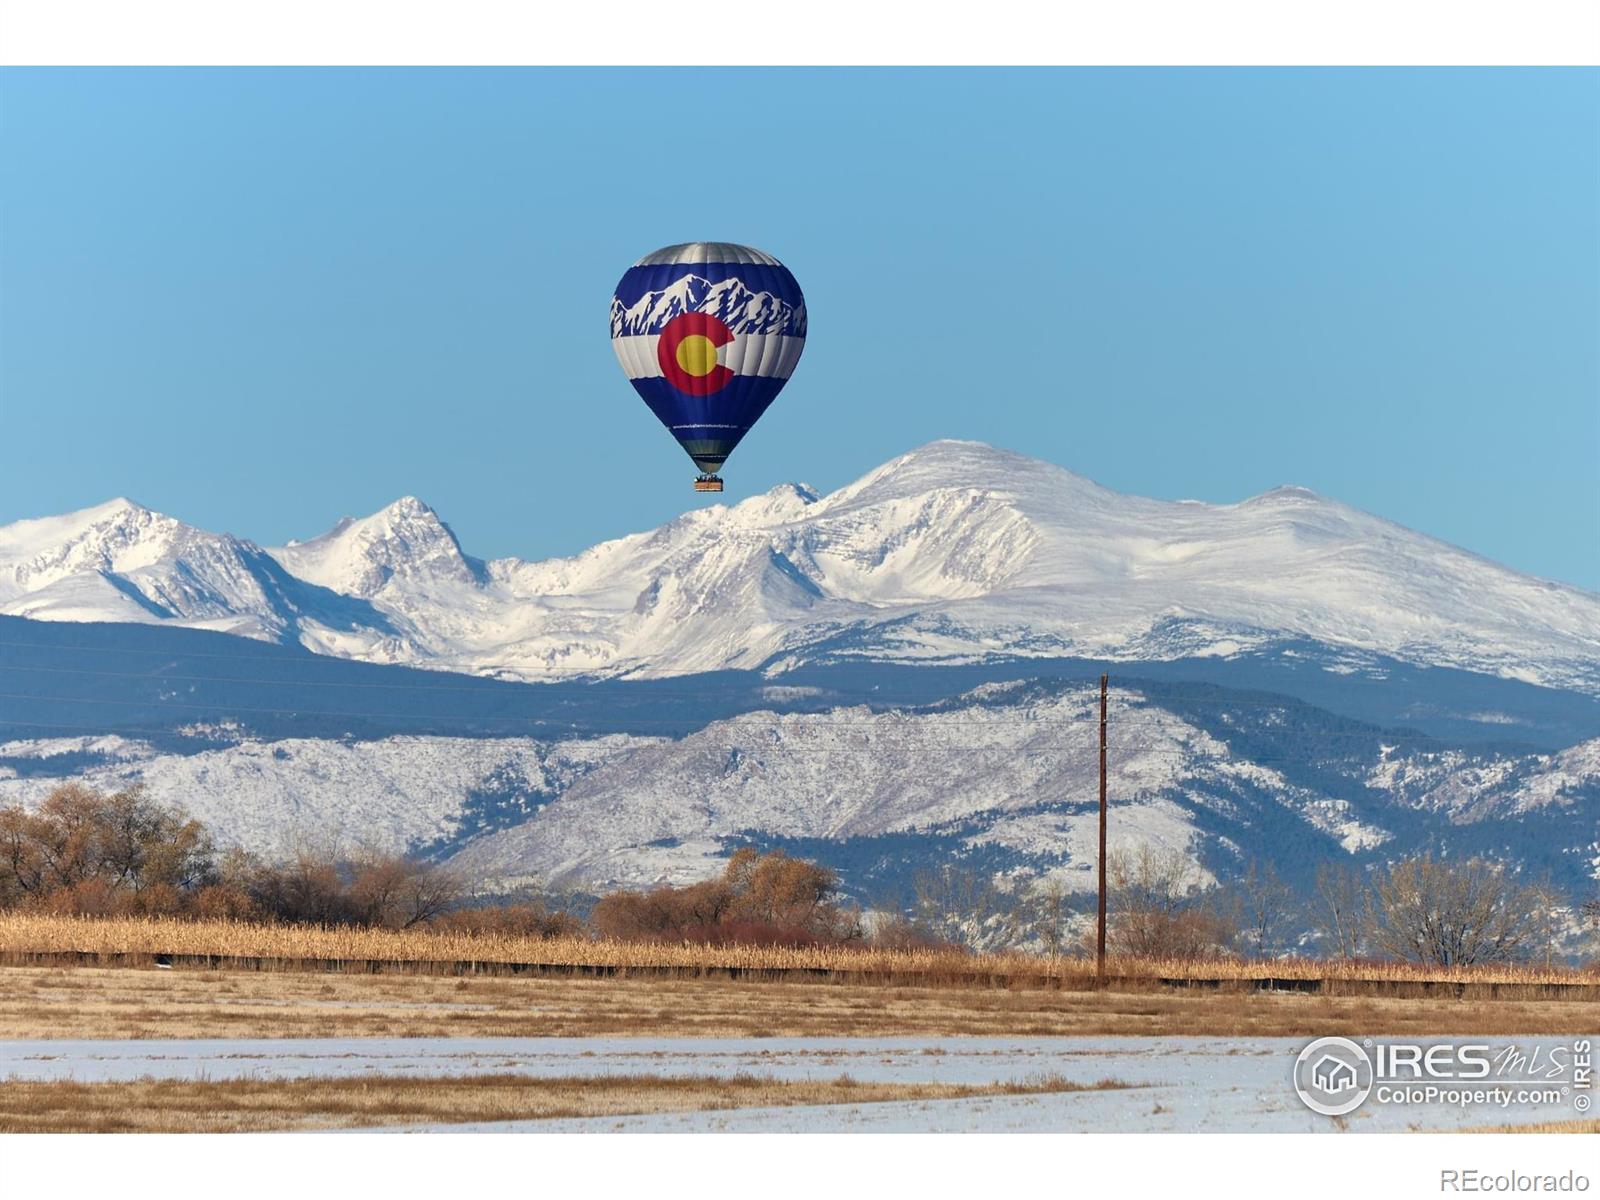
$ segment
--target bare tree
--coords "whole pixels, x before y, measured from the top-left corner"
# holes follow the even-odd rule
[[[1355,868],[1348,864],[1325,863],[1318,866],[1315,878],[1315,908],[1335,954],[1346,960],[1355,958],[1361,951],[1368,920],[1364,881]]]
[[[1008,945],[1015,940],[1019,923],[1017,898],[1000,891],[990,876],[971,868],[948,863],[936,869],[917,873],[913,879],[916,922],[939,940],[978,950],[994,950]]]
[[[355,923],[355,915],[346,892],[344,875],[339,860],[330,849],[301,845],[279,862],[266,862],[247,854],[230,856],[228,866],[239,874],[230,878],[263,914],[273,920],[297,924],[340,925]]]
[[[1395,957],[1432,965],[1451,966],[1521,959],[1549,944],[1556,897],[1547,885],[1521,883],[1500,865],[1478,858],[1456,861],[1440,860],[1426,854],[1394,863],[1378,874],[1373,889],[1371,926],[1374,945]]]
[[[1294,893],[1283,881],[1271,863],[1251,861],[1232,889],[1238,901],[1239,927],[1238,937],[1244,949],[1259,957],[1270,956],[1279,950],[1283,932],[1293,919]]]
[[[1217,952],[1231,943],[1233,932],[1225,918],[1203,901],[1199,870],[1182,849],[1160,850],[1142,844],[1136,851],[1114,850],[1107,858],[1108,905],[1108,945],[1115,954],[1148,958],[1197,957]]]
[[[1029,884],[1022,894],[1020,913],[1029,932],[1042,946],[1052,960],[1060,957],[1066,945],[1073,915],[1070,900],[1073,892],[1060,876],[1047,875]]]
[[[776,851],[762,854],[747,846],[733,853],[721,876],[685,886],[662,885],[647,891],[618,890],[601,897],[592,910],[591,923],[600,936],[628,940],[675,940],[785,944],[848,941],[863,936],[859,910],[836,901],[837,874],[829,868]]]
[[[1582,939],[1581,952],[1592,960],[1600,960],[1600,893],[1596,893],[1579,906],[1578,915]]]
[[[427,923],[451,910],[460,900],[464,889],[453,874],[426,862],[398,855],[370,855],[354,865],[349,886],[349,896],[357,921],[401,930]]]

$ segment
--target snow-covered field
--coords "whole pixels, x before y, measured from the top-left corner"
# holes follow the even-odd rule
[[[1303,1108],[1290,1083],[1291,1065],[1305,1039],[1128,1038],[799,1039],[439,1038],[45,1041],[0,1041],[0,1079],[107,1081],[153,1078],[275,1078],[385,1074],[423,1076],[476,1073],[517,1073],[542,1076],[757,1074],[787,1081],[850,1076],[860,1081],[979,1083],[1055,1075],[1086,1084],[1110,1077],[1135,1086],[1122,1090],[1029,1096],[801,1107],[709,1113],[436,1127],[440,1130],[484,1132],[676,1131],[1165,1132],[1334,1132],[1338,1125]],[[1508,1107],[1386,1106],[1370,1101],[1347,1119],[1352,1132],[1394,1132],[1572,1118],[1577,1113],[1523,1104]],[[1501,1040],[1547,1052],[1564,1039],[1521,1037]]]

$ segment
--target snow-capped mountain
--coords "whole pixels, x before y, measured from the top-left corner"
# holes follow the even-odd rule
[[[401,852],[464,836],[473,831],[473,797],[491,793],[500,799],[500,816],[529,815],[602,761],[639,740],[621,736],[554,743],[527,738],[488,739],[400,736],[361,742],[291,737],[270,741],[208,737],[191,753],[163,752],[142,739],[105,735],[0,742],[0,802],[38,800],[67,776],[110,791],[141,782],[160,801],[179,805],[227,842],[268,854],[279,854],[305,843]],[[4,761],[27,763],[34,770],[22,777]]]
[[[110,789],[143,781],[158,799],[182,804],[225,838],[271,854],[309,839],[444,853],[468,879],[509,884],[531,881],[582,890],[703,878],[739,844],[777,845],[838,865],[858,894],[896,883],[929,864],[964,859],[992,872],[1056,872],[1081,891],[1092,887],[1097,817],[1097,692],[1076,684],[1024,681],[990,684],[932,704],[882,710],[856,704],[800,714],[755,708],[678,738],[628,734],[564,739],[389,736],[367,740],[296,737],[268,741],[221,729],[189,731],[194,747],[123,736],[49,737],[0,742],[0,802],[38,800],[63,777]],[[1304,887],[1322,862],[1365,862],[1424,849],[1493,854],[1586,895],[1600,867],[1600,738],[1555,754],[1451,747],[1416,735],[1396,736],[1295,702],[1174,685],[1119,690],[1111,714],[1112,842],[1181,848],[1211,877],[1227,879],[1252,860],[1275,862],[1286,877]]]
[[[0,612],[42,620],[151,622],[163,621],[267,640],[313,636],[325,621],[336,627],[360,620],[377,630],[386,624],[380,613],[358,611],[343,597],[308,584],[285,571],[272,556],[254,544],[231,535],[209,533],[120,498],[80,512],[0,527]]]
[[[703,507],[657,529],[600,544],[570,559],[478,561],[467,556],[433,510],[411,497],[308,541],[268,550],[230,536],[209,534],[124,502],[0,529],[0,612],[44,619],[172,622],[290,643],[344,657],[541,681],[584,673],[646,677],[737,668],[777,671],[808,662],[854,660],[927,664],[1007,658],[1193,659],[1315,642],[1334,669],[1358,670],[1370,654],[1600,695],[1600,594],[1531,577],[1303,489],[1282,488],[1231,506],[1121,496],[1059,467],[971,442],[938,442],[904,455],[825,497],[792,483],[734,505]]]
[[[735,334],[783,334],[802,337],[806,335],[806,315],[804,305],[794,307],[770,293],[753,291],[735,277],[715,284],[690,273],[661,291],[647,293],[631,306],[625,307],[614,297],[611,310],[611,337],[660,333],[667,322],[686,311],[708,312],[722,321]]]
[[[344,594],[371,600],[398,576],[403,583],[424,584],[435,581],[464,585],[482,584],[482,564],[465,556],[451,530],[421,500],[407,496],[365,519],[342,518],[329,532],[308,541],[292,542],[272,554],[293,576]]]
[[[678,740],[641,741],[590,771],[520,824],[469,842],[454,859],[468,875],[511,881],[532,878],[586,888],[700,878],[741,841],[796,846],[830,861],[975,859],[997,869],[1062,870],[1075,888],[1091,889],[1097,831],[1097,693],[1087,688],[1022,682],[994,685],[930,706],[884,712],[861,707],[803,714],[747,713]],[[1229,878],[1250,860],[1276,861],[1285,875],[1308,882],[1316,864],[1445,846],[1458,853],[1484,850],[1587,886],[1600,866],[1600,739],[1555,755],[1459,750],[1416,739],[1400,745],[1346,722],[1310,729],[1298,723],[1315,712],[1297,704],[1122,692],[1111,716],[1117,747],[1110,760],[1113,843],[1161,845],[1186,851],[1215,878]]]

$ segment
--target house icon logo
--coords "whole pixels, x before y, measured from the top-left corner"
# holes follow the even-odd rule
[[[1331,1054],[1324,1054],[1312,1068],[1312,1078],[1315,1085],[1329,1095],[1339,1095],[1356,1087],[1356,1071],[1354,1066]]]
[[[1352,1112],[1364,1102],[1372,1089],[1374,1081],[1373,1065],[1365,1050],[1355,1042],[1341,1037],[1325,1037],[1311,1042],[1300,1053],[1296,1060],[1293,1073],[1295,1088],[1302,1101],[1313,1111],[1326,1116],[1341,1116]]]

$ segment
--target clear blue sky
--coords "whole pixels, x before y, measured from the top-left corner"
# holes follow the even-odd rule
[[[634,258],[663,244],[692,239],[745,241],[778,254],[802,281],[811,314],[810,344],[793,382],[728,464],[729,500],[797,479],[828,489],[938,436],[980,439],[1047,458],[1126,492],[1231,502],[1280,483],[1302,484],[1531,572],[1600,589],[1600,73],[1569,71],[630,71],[17,71],[0,79],[0,522],[81,507],[121,493],[192,522],[269,542],[309,535],[410,492],[435,505],[474,554],[540,557],[654,525],[694,505],[692,466],[623,380],[607,342],[610,289]]]

